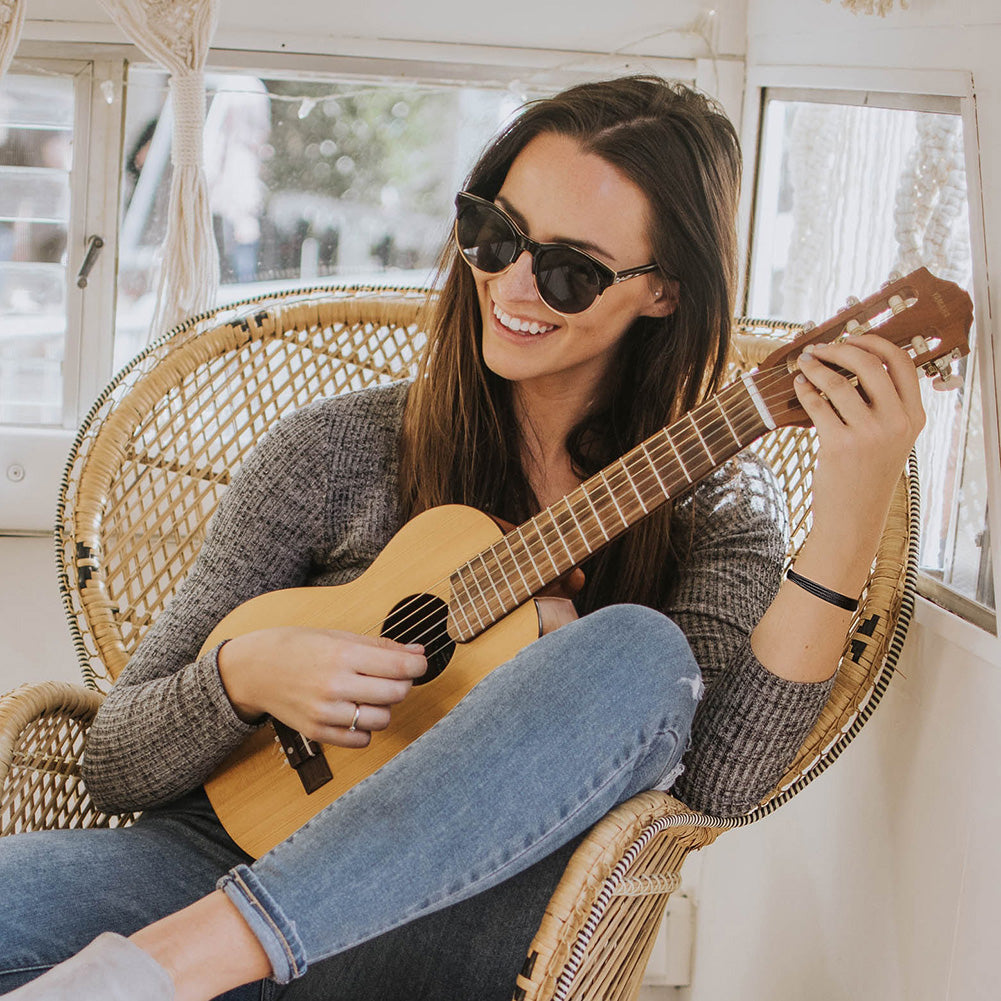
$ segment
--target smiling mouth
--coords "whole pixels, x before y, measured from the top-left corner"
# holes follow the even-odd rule
[[[518,334],[538,335],[546,333],[556,328],[556,325],[543,323],[535,320],[519,319],[508,314],[502,310],[494,302],[493,307],[493,314],[498,321],[505,329]]]

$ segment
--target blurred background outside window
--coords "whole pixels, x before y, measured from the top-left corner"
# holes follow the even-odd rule
[[[481,149],[520,101],[511,91],[474,88],[265,78],[234,74],[209,74],[204,151],[210,203],[221,268],[220,304],[279,288],[326,283],[427,285],[432,279],[437,256],[450,231],[454,196]],[[117,368],[144,343],[154,303],[156,255],[165,232],[170,170],[171,110],[164,73],[134,66],[128,76],[115,358]]]
[[[58,424],[62,418],[63,392],[62,371],[66,324],[66,251],[70,212],[70,172],[72,165],[75,103],[74,82],[70,76],[37,76],[9,72],[0,82],[0,424]]]
[[[759,156],[746,310],[750,315],[819,322],[839,311],[850,296],[863,297],[878,290],[893,272],[904,274],[922,266],[972,292],[972,264],[962,119],[958,99],[890,97],[881,108],[878,96],[866,95],[867,107],[811,94],[766,91]],[[935,600],[988,629],[995,629],[995,601],[987,515],[988,481],[976,346],[958,365],[960,391],[936,392],[924,376],[920,385],[929,420],[917,443],[922,495],[921,589]]]

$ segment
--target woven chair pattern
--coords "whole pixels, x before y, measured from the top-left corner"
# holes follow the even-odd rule
[[[0,699],[0,833],[65,826],[108,826],[132,820],[98,813],[79,783],[78,762],[87,725],[110,684],[191,567],[219,497],[257,439],[276,419],[322,396],[397,379],[411,372],[424,338],[420,313],[425,294],[411,290],[318,288],[257,298],[192,318],[144,351],[113,380],[88,414],[74,443],[60,495],[56,543],[63,599],[87,687],[49,684],[25,687]],[[635,998],[668,896],[680,883],[679,869],[688,853],[711,843],[724,830],[745,825],[777,808],[834,761],[876,706],[894,668],[909,620],[916,575],[917,474],[912,465],[898,487],[874,569],[848,638],[837,683],[821,718],[778,787],[753,811],[739,817],[713,817],[693,812],[666,793],[646,792],[614,810],[593,829],[574,855],[540,926],[514,993],[515,1001],[610,1001]],[[778,431],[752,446],[777,472],[789,501],[792,557],[809,530],[810,489],[816,442],[814,432],[794,428]],[[738,319],[733,354],[734,373],[754,366],[796,325]]]
[[[130,822],[131,815],[113,816],[97,811],[86,792],[79,776],[78,765],[88,727],[102,698],[99,694],[77,685],[53,682],[23,686],[0,700],[0,837],[17,831],[85,827],[108,827]]]
[[[188,321],[145,351],[118,376],[85,419],[72,449],[57,517],[57,557],[61,572],[61,589],[86,683],[105,691],[126,664],[134,648],[190,570],[216,506],[231,477],[264,432],[280,418],[321,397],[398,379],[410,373],[423,340],[415,318],[426,296],[404,290],[354,289],[312,290],[254,302]]]

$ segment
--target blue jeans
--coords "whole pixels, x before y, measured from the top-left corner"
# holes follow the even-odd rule
[[[612,807],[644,789],[669,786],[678,772],[700,687],[697,667],[680,629],[659,613],[636,606],[616,606],[593,613],[532,644],[481,682],[447,717],[376,773],[334,802],[279,846],[253,863],[227,837],[200,792],[146,815],[129,830],[43,833],[0,839],[0,992],[15,988],[108,929],[126,934],[201,897],[218,884],[246,918],[272,962],[274,979],[230,993],[227,998],[352,999],[488,998],[506,1001],[544,908],[577,841]]]

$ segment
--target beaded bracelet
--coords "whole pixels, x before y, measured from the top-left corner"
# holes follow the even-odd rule
[[[840,593],[827,588],[797,573],[790,567],[786,574],[787,579],[791,581],[811,594],[842,609],[853,612],[858,608],[858,601]]]

